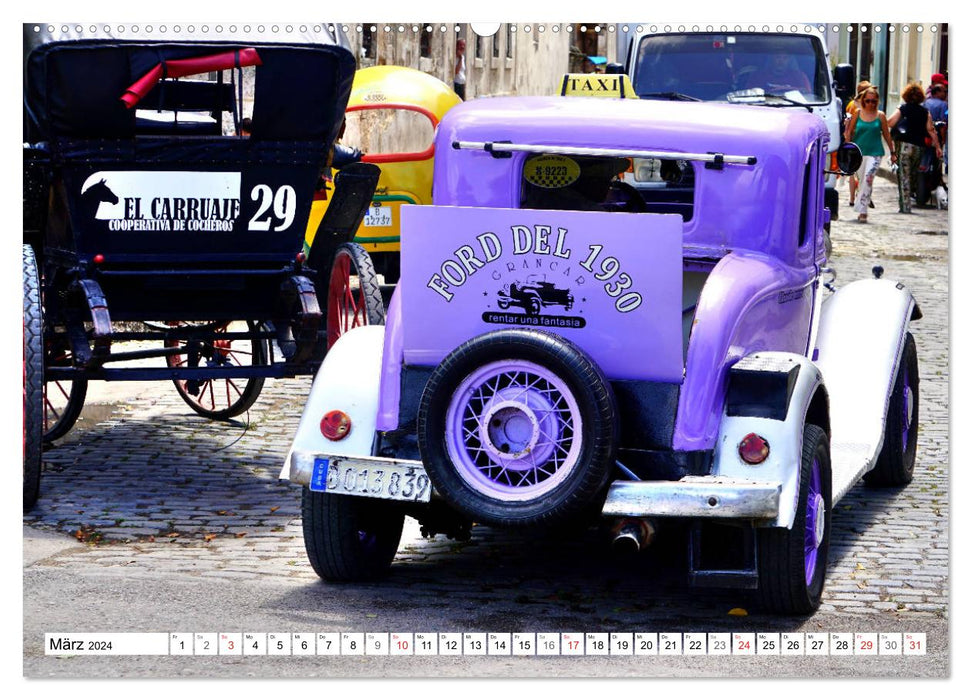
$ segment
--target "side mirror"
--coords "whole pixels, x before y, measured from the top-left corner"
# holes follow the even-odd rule
[[[834,80],[836,84],[836,90],[837,94],[845,105],[851,99],[856,96],[854,94],[856,82],[856,76],[854,66],[850,64],[842,63],[836,66],[833,70]]]
[[[844,175],[848,175],[857,171],[862,163],[863,157],[860,149],[855,143],[847,142],[840,146],[836,153],[836,161],[840,174]]]
[[[621,74],[625,72],[623,65],[619,63],[612,62],[606,64],[605,69],[605,74]]]

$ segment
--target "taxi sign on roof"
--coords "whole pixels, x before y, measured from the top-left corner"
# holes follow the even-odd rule
[[[628,75],[624,74],[597,74],[566,74],[563,79],[560,96],[583,96],[625,98],[637,98]]]

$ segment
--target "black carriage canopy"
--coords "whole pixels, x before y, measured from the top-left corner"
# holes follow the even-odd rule
[[[341,125],[355,70],[354,56],[329,34],[298,37],[289,42],[271,41],[262,36],[220,36],[204,39],[177,39],[52,37],[25,24],[24,141],[33,143],[55,139],[129,139],[145,132],[143,115],[153,110],[191,110],[210,105],[213,112],[232,110],[236,101],[232,85],[192,77],[252,64],[256,71],[251,133],[253,140],[334,142]],[[190,127],[178,132],[192,134],[190,118],[182,125]]]

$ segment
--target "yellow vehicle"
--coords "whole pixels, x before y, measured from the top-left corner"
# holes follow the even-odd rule
[[[378,273],[383,275],[386,283],[395,283],[399,277],[400,229],[400,207],[404,204],[431,204],[435,129],[443,115],[462,100],[448,85],[427,73],[401,66],[373,66],[356,72],[346,112],[347,120],[344,142],[356,144],[365,154],[360,160],[379,165],[381,173],[375,194],[354,239],[368,251]],[[329,203],[333,184],[328,182],[313,203],[307,233],[307,250]]]

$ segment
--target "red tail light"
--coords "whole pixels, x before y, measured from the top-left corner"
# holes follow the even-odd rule
[[[749,464],[759,464],[766,460],[769,455],[770,449],[768,442],[760,436],[754,433],[748,433],[739,444],[738,449],[739,455],[743,461]]]
[[[338,441],[344,439],[351,432],[351,419],[347,414],[339,410],[332,410],[324,415],[320,423],[320,429],[323,436],[329,440],[334,441]]]

